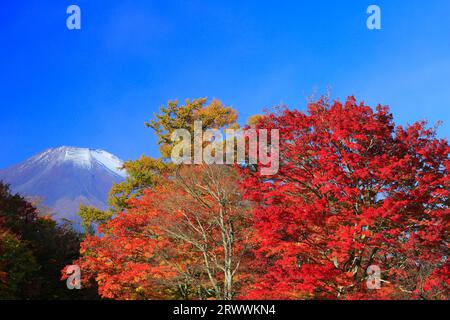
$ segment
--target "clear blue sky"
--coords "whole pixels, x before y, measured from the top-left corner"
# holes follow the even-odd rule
[[[11,165],[49,147],[65,145],[106,149],[124,159],[133,159],[142,154],[157,155],[153,132],[142,125],[166,100],[202,97],[216,97],[239,111],[241,121],[267,107],[280,104],[304,109],[306,98],[314,92],[323,93],[329,85],[334,98],[344,99],[351,94],[373,105],[379,103],[390,105],[398,123],[404,124],[427,118],[431,123],[444,120],[438,135],[450,138],[450,0],[422,0],[394,1],[390,0],[294,1],[161,1],[40,0],[36,1],[3,1],[0,5],[0,167]],[[366,8],[371,4],[378,4],[382,10],[382,31],[369,31],[366,27]],[[79,4],[82,14],[82,31],[69,31],[66,27],[66,8],[71,4]]]

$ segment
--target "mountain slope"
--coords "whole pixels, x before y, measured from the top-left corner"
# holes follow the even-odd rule
[[[72,147],[59,147],[46,150],[18,164],[0,171],[0,180],[11,184],[12,190],[26,196],[30,196],[42,198],[44,204],[54,210],[56,220],[68,219],[77,224],[81,223],[77,213],[80,203],[94,206],[104,210],[107,206],[107,195],[113,183],[123,181],[126,175],[124,171],[119,169],[123,163],[120,159],[106,151]]]

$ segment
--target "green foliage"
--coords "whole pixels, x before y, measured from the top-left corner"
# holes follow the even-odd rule
[[[95,224],[101,224],[106,222],[112,217],[112,213],[109,211],[105,211],[89,206],[81,204],[79,210],[78,214],[82,220],[82,226],[86,234],[95,234]]]
[[[154,119],[144,124],[148,127],[152,128],[157,136],[161,157],[156,159],[154,158],[143,156],[139,159],[134,161],[129,161],[124,164],[124,169],[128,171],[128,176],[124,182],[113,185],[110,191],[108,203],[112,212],[116,213],[129,208],[128,203],[129,199],[141,196],[144,189],[148,188],[152,188],[156,185],[162,183],[161,176],[171,171],[176,167],[169,161],[173,145],[171,134],[177,129],[186,129],[193,133],[195,121],[202,121],[203,130],[210,129],[237,128],[237,113],[233,108],[224,106],[223,103],[216,99],[207,104],[207,98],[200,98],[192,101],[186,100],[184,105],[180,105],[177,101],[169,101],[167,105],[160,108],[160,113],[154,115]]]
[[[139,196],[142,194],[142,190],[146,188],[155,186],[160,179],[160,176],[171,168],[171,163],[166,163],[160,159],[153,158],[142,155],[138,160],[125,162],[123,167],[128,173],[127,179],[121,183],[115,183],[110,190],[108,202],[112,212],[116,213],[128,208],[127,200],[131,198]]]
[[[169,101],[167,106],[161,106],[159,114],[154,114],[154,119],[145,124],[154,130],[158,138],[158,144],[160,147],[160,152],[163,159],[169,159],[173,145],[171,138],[171,134],[177,129],[187,129],[192,133],[194,130],[194,121],[202,121],[203,130],[208,129],[218,129],[230,127],[236,127],[237,113],[233,108],[224,106],[220,101],[216,99],[212,100],[207,106],[207,98],[194,99],[192,102],[187,98],[184,105],[179,105],[178,101]]]
[[[15,299],[25,294],[29,286],[33,279],[33,276],[38,269],[38,266],[31,251],[18,237],[7,231],[0,231],[0,299]]]
[[[21,196],[11,194],[8,186],[0,182],[0,299],[65,299],[91,297],[96,297],[92,290],[74,292],[67,289],[65,282],[61,281],[61,269],[79,256],[79,250],[81,239],[80,235],[74,232],[70,225],[59,226],[48,216],[40,216],[36,208]]]

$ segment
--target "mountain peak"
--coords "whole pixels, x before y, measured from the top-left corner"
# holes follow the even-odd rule
[[[70,220],[79,226],[80,218],[77,214],[80,203],[91,205],[100,209],[106,209],[108,193],[113,184],[122,182],[126,176],[126,171],[121,169],[123,163],[119,158],[105,150],[65,146],[48,149],[14,166],[0,170],[0,180],[10,184],[13,191],[23,195],[42,199],[43,203],[54,210],[57,220],[64,218]]]
[[[110,153],[101,149],[96,149],[67,146],[61,146],[54,148],[50,148],[36,155],[22,164],[26,165],[39,163],[43,164],[46,163],[55,165],[63,163],[70,163],[75,166],[83,168],[90,169],[96,165],[100,165],[106,168],[106,169],[123,178],[126,178],[126,172],[120,168],[123,166],[123,161],[117,157]]]

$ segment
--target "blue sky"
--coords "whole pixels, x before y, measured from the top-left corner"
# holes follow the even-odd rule
[[[449,22],[450,2],[446,0],[383,1],[379,0],[306,1],[159,1],[41,0],[37,1],[5,1],[0,4],[0,167],[11,165],[49,147],[65,145],[106,149],[124,159],[134,159],[142,154],[158,155],[153,133],[143,125],[161,105],[169,100],[202,97],[218,98],[237,109],[243,123],[249,116],[275,105],[283,104],[304,109],[306,100],[314,92],[320,94],[331,88],[332,97],[342,100],[351,94],[371,105],[379,103],[389,105],[398,123],[404,124],[425,118],[432,124],[439,120],[445,121],[438,132],[441,137],[450,138],[450,26]],[[366,8],[371,4],[380,5],[382,12],[382,31],[371,31],[366,28]],[[72,32],[66,28],[66,8],[72,4],[80,5],[82,17],[82,30]]]

